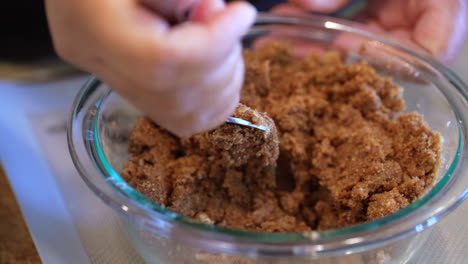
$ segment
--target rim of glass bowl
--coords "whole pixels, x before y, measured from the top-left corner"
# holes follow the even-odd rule
[[[370,243],[375,246],[381,245],[410,234],[421,231],[437,222],[440,217],[445,215],[456,207],[468,196],[468,192],[466,188],[453,199],[440,205],[440,198],[450,190],[454,182],[459,178],[463,159],[464,137],[466,128],[461,125],[467,122],[460,118],[460,110],[452,108],[457,119],[457,126],[459,138],[456,154],[447,172],[433,188],[425,195],[405,208],[385,217],[369,222],[353,226],[323,231],[314,231],[302,233],[262,233],[242,231],[196,222],[189,218],[173,212],[152,202],[127,184],[111,166],[105,156],[100,143],[98,127],[99,113],[101,104],[111,91],[108,87],[105,92],[99,86],[101,82],[93,77],[84,85],[74,103],[72,115],[69,122],[68,137],[70,151],[73,161],[81,176],[91,189],[107,203],[115,202],[114,208],[127,215],[129,206],[138,211],[138,215],[144,215],[153,220],[164,221],[172,225],[194,231],[191,235],[212,239],[225,243],[235,243],[230,247],[238,247],[241,240],[245,245],[250,242],[263,246],[272,245],[285,247],[298,246],[307,246],[308,250],[281,251],[283,255],[315,255],[319,252],[327,253],[368,247]],[[321,26],[330,29],[359,35],[382,42],[428,64],[436,69],[456,88],[457,92],[461,94],[462,104],[466,110],[467,88],[452,71],[440,63],[426,56],[414,52],[387,39],[362,29],[361,25],[328,17],[310,15],[305,17],[273,15],[261,14],[257,19],[256,24],[284,24]],[[126,203],[115,201],[111,194],[99,189],[87,175],[86,171],[75,148],[75,144],[83,144],[87,136],[81,138],[82,142],[75,142],[74,137],[83,128],[77,124],[83,123],[83,107],[90,95],[99,92],[99,98],[92,104],[96,111],[91,120],[87,120],[93,133],[91,143],[86,146],[87,153],[94,162],[96,172],[124,197]],[[212,248],[224,249],[229,248],[228,244],[211,243]],[[449,102],[453,107],[453,98],[447,98]],[[268,254],[266,250],[255,254]],[[332,23],[330,27],[326,27],[326,23]],[[427,205],[430,200],[432,205]],[[278,251],[278,246],[273,249]]]

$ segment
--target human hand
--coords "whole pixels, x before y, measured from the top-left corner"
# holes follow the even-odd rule
[[[463,43],[467,32],[467,20],[468,13],[466,0],[448,0],[444,1],[436,0],[368,0],[369,5],[367,9],[355,19],[362,22],[385,31],[402,38],[410,41],[429,52],[444,62],[450,62],[455,58]],[[290,0],[290,4],[282,4],[272,10],[276,13],[285,13],[294,14],[308,12],[331,13],[348,4],[349,0],[330,0],[326,1],[316,0]]]
[[[121,95],[160,125],[180,137],[188,136],[214,128],[224,122],[234,111],[238,104],[244,71],[240,40],[253,22],[256,12],[250,5],[240,2],[225,5],[222,0],[147,0],[143,2],[134,0],[82,0],[76,1],[46,0],[47,15],[56,51],[65,60],[95,74]],[[187,22],[176,25],[170,25],[170,19],[179,18],[190,9]]]

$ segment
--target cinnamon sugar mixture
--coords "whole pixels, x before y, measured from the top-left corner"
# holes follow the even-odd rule
[[[151,200],[174,211],[206,223],[244,230],[268,232],[288,232],[329,229],[357,224],[385,216],[403,208],[423,194],[432,184],[439,160],[440,136],[428,128],[420,114],[400,114],[405,107],[401,89],[389,79],[380,76],[364,62],[346,66],[337,54],[331,53],[321,56],[312,55],[305,58],[294,58],[285,44],[275,43],[254,52],[245,51],[246,77],[242,93],[242,102],[234,116],[270,127],[268,132],[225,123],[215,130],[189,138],[179,139],[159,127],[147,118],[140,119],[132,132],[129,147],[132,157],[123,170],[122,175],[127,182]]]

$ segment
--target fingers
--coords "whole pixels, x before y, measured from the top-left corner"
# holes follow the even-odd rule
[[[228,116],[232,114],[239,101],[239,97],[243,79],[243,62],[240,50],[240,41],[253,22],[256,14],[255,9],[249,4],[238,2],[225,5],[222,0],[143,0],[145,5],[139,0],[102,1],[86,0],[66,2],[59,0],[47,0],[49,16],[56,46],[60,49],[60,54],[68,60],[95,74],[131,103],[161,126],[180,136],[189,136],[215,127],[223,123]],[[176,16],[188,7],[191,11],[187,22],[173,26],[166,20],[168,16]]]
[[[370,5],[367,14],[374,22],[378,22],[379,27],[392,34],[411,41],[446,63],[454,58],[461,47],[467,31],[467,2],[463,0],[449,0],[445,1],[433,0],[389,0],[385,1],[370,1]]]
[[[239,60],[234,70],[229,82],[220,87],[216,94],[211,96],[207,94],[202,93],[192,96],[193,100],[198,100],[197,104],[201,104],[194,110],[183,115],[179,115],[173,111],[168,111],[169,109],[158,111],[155,108],[145,111],[154,121],[174,134],[180,137],[188,137],[195,134],[211,130],[224,123],[227,118],[233,113],[239,102],[240,94],[240,90],[242,86],[243,78],[243,61]],[[172,106],[171,110],[176,109]],[[195,93],[197,90],[193,90]]]
[[[203,110],[210,110],[210,104],[206,102],[213,102],[221,99],[231,85],[234,78],[236,68],[242,61],[240,44],[233,51],[231,55],[220,63],[215,69],[203,71],[199,74],[194,74],[191,78],[191,80],[187,79],[182,81],[171,82],[171,86],[167,90],[160,94],[160,96],[168,99],[161,103],[164,108],[173,110],[171,114],[175,119],[179,118],[182,119],[188,116]],[[192,74],[186,70],[181,73]]]
[[[303,9],[295,5],[294,5],[287,3],[282,3],[284,4],[279,4],[273,7],[270,11],[270,12],[274,14],[287,15],[303,15],[308,13]]]
[[[343,7],[348,3],[351,1],[349,0],[290,0],[290,2],[296,5],[309,11],[315,12],[326,13],[330,13],[334,12]]]
[[[413,41],[440,59],[445,62],[449,62],[454,59],[457,53],[461,47],[465,38],[467,30],[467,7],[465,1],[450,0],[452,1],[428,1],[432,3],[423,11],[414,27],[413,36]]]
[[[225,5],[224,1],[220,0],[201,0],[190,12],[189,17],[189,21],[196,22],[207,22],[212,16],[225,7]]]
[[[221,0],[200,0],[191,12],[187,23],[174,27],[166,34],[162,35],[158,47],[158,63],[163,63],[166,74],[154,79],[156,83],[162,83],[161,79],[166,79],[168,83],[163,91],[152,97],[154,107],[145,107],[145,112],[157,123],[177,135],[183,137],[188,136],[211,129],[225,122],[226,118],[233,113],[238,103],[243,79],[243,63],[240,50],[240,40],[250,27],[254,20],[256,12],[252,6],[242,2],[234,3],[225,6]],[[142,102],[145,98],[139,100],[140,106],[152,104],[148,101]],[[168,69],[172,69],[169,74]]]
[[[411,32],[407,31],[409,30],[405,28],[394,28],[396,29],[391,29],[389,32],[393,35],[399,38],[404,39],[410,41],[412,40]]]
[[[181,102],[186,101],[188,107],[177,105],[173,105],[171,109],[181,109],[179,113],[174,111],[173,116],[173,120],[168,120],[173,124],[168,124],[168,127],[173,128],[172,132],[179,136],[190,136],[194,134],[210,130],[220,125],[225,122],[226,118],[232,114],[239,101],[240,92],[242,85],[244,72],[243,63],[240,44],[238,44],[233,53],[219,68],[217,71],[201,76],[204,80],[199,81],[198,86],[188,88],[184,94],[180,94]]]
[[[216,45],[225,46],[228,50],[232,49],[232,43],[237,44],[240,40],[247,32],[255,20],[256,12],[255,8],[249,4],[242,2],[238,2],[229,5],[223,10],[217,13],[209,23],[208,26],[209,37],[207,38],[210,43]],[[219,54],[223,54],[222,49]],[[213,51],[210,47],[210,52],[214,52]]]
[[[213,67],[217,65],[231,53],[235,45],[238,44],[242,37],[248,30],[254,21],[256,13],[255,9],[251,5],[242,2],[230,3],[224,8],[216,12],[208,19],[203,23],[187,23],[174,28],[166,34],[160,37],[158,50],[160,56],[169,57],[175,62],[185,62],[180,66],[200,68],[200,63],[207,67]],[[198,10],[193,10],[198,13]],[[196,17],[200,15],[193,15]]]
[[[402,79],[409,82],[421,83],[425,82],[425,76],[421,74],[421,70],[424,67],[418,64],[419,68],[417,68],[413,65],[411,56],[389,46],[383,45],[378,41],[371,40],[357,36],[345,33],[344,33],[338,37],[332,45],[332,47],[340,51],[347,59],[351,63],[355,63],[364,60],[376,70],[380,73],[392,76],[395,80]]]
[[[316,43],[309,39],[304,39],[303,37],[285,34],[280,32],[288,32],[292,28],[288,26],[279,25],[275,26],[271,26],[272,33],[266,36],[256,39],[253,44],[253,49],[258,49],[272,42],[286,42],[290,45],[293,56],[300,58],[307,56],[311,54],[323,54],[326,52],[326,48],[320,43]],[[271,13],[275,14],[284,15],[305,15],[308,13],[300,8],[296,6],[289,3],[285,3],[277,5],[271,9]],[[302,30],[299,26],[295,26],[294,31]],[[303,28],[304,32],[308,31],[307,27]]]
[[[179,20],[182,20],[186,12],[187,12],[200,1],[198,0],[140,0],[143,4],[150,8],[154,11],[166,18],[170,18]]]
[[[231,81],[228,86],[224,87],[224,91],[221,95],[215,99],[204,101],[207,103],[212,104],[209,111],[207,111],[202,122],[199,123],[204,125],[203,126],[199,126],[197,131],[192,131],[192,133],[187,133],[187,135],[191,135],[202,132],[211,130],[224,123],[229,116],[233,114],[240,101],[240,92],[244,78],[244,65],[243,60],[238,60],[237,64],[233,73]]]
[[[417,17],[407,12],[414,1],[402,0],[387,0],[385,1],[370,1],[366,11],[366,15],[370,18],[374,20],[378,20],[379,25],[383,29],[399,28],[404,27],[408,27],[416,22]],[[427,2],[418,0],[416,1],[423,2]]]

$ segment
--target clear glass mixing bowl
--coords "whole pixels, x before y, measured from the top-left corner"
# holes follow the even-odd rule
[[[407,110],[422,113],[430,127],[439,132],[443,137],[440,169],[437,174],[434,187],[418,200],[402,210],[380,219],[355,226],[326,231],[301,233],[257,233],[233,230],[195,222],[190,219],[170,211],[150,201],[124,182],[119,175],[123,165],[128,160],[127,146],[129,135],[134,124],[141,114],[104,84],[94,78],[87,82],[76,99],[69,125],[68,136],[70,152],[76,167],[87,184],[103,201],[125,220],[128,233],[136,248],[149,263],[372,263],[407,263],[424,241],[428,233],[427,229],[453,210],[467,196],[468,178],[465,158],[468,117],[467,104],[467,88],[453,72],[432,58],[410,50],[386,37],[349,22],[318,16],[297,17],[262,14],[242,42],[247,49],[264,37],[289,39],[295,43],[312,44],[318,49],[339,51],[348,63],[365,60],[375,67],[380,74],[392,77],[394,81],[405,88],[404,97],[408,105]]]

